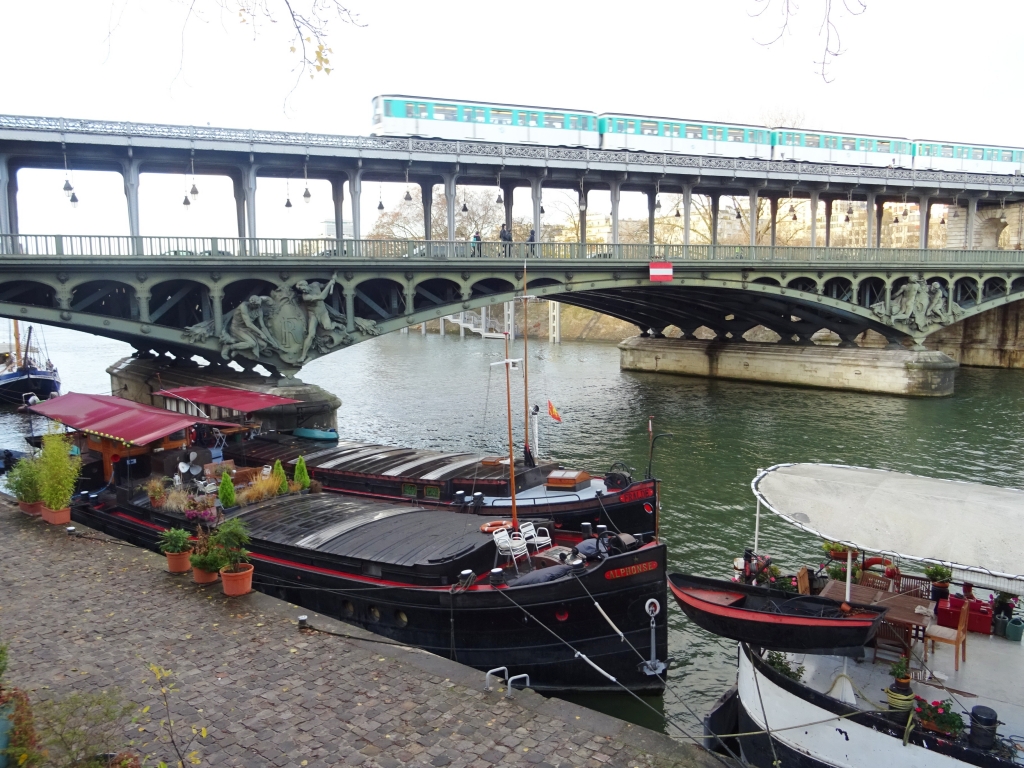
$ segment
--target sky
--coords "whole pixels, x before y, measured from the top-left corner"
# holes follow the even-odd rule
[[[240,24],[235,0],[195,0],[201,15],[184,24],[191,0],[0,0],[2,113],[321,132],[368,135],[371,97],[382,92],[760,124],[775,116],[797,117],[802,127],[886,135],[1024,146],[1014,75],[1024,63],[1024,49],[1016,38],[1024,24],[1024,3],[950,0],[868,0],[864,13],[851,14],[857,0],[833,0],[843,53],[829,65],[829,83],[819,74],[824,40],[819,33],[825,0],[801,0],[788,29],[772,46],[782,22],[782,0],[679,0],[674,3],[625,3],[521,0],[513,4],[436,0],[432,2],[349,0],[360,24],[331,23],[332,74],[297,80],[282,0],[264,0],[279,15],[277,23]],[[120,177],[114,174],[78,173],[73,180],[82,202],[73,212],[61,192],[63,172],[25,171],[19,173],[21,232],[127,233],[127,217]],[[233,200],[228,179],[197,177],[200,196],[187,212],[181,203],[192,177],[144,176],[140,186],[142,234],[232,235],[235,230]],[[259,236],[316,236],[333,213],[327,184],[312,183],[312,203],[301,205],[302,178],[288,182],[260,179],[257,204]],[[404,185],[364,185],[363,232],[372,229],[378,198],[390,207],[404,194]],[[622,217],[645,217],[647,204],[639,193],[624,194]],[[529,216],[529,192],[520,191],[514,215]],[[609,204],[594,192],[590,210],[604,213]],[[292,0],[296,7],[307,7],[311,0]],[[297,205],[285,210],[286,196]]]

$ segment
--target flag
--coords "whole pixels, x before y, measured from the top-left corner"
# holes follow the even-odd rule
[[[562,419],[558,411],[550,400],[548,400],[548,413],[551,418],[560,423],[561,423]]]
[[[673,279],[673,266],[671,262],[649,262],[649,278],[651,282],[670,281]]]

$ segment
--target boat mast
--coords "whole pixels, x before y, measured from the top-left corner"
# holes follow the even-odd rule
[[[507,330],[504,335],[505,341],[505,359],[504,363],[506,374],[507,416],[509,451],[509,480],[512,516],[513,529],[518,531],[514,463],[514,447],[512,427],[511,393],[510,386],[510,374],[511,360],[509,360],[509,334]]]
[[[12,320],[13,324],[15,351],[15,368],[20,367],[21,353],[20,334],[19,321],[16,319]]]
[[[25,351],[23,364],[26,369],[28,369],[30,360],[31,340],[33,330],[33,326],[29,325],[29,330],[26,341]]]
[[[524,421],[525,425],[524,434],[524,462],[527,468],[535,466],[535,462],[530,447],[530,427],[529,422],[530,418],[528,372],[528,337],[529,331],[527,297],[527,267],[524,259],[523,282],[523,292],[522,296],[524,315],[523,337],[524,341]],[[514,310],[511,317],[514,324]]]

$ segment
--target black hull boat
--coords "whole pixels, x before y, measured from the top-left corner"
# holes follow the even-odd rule
[[[627,536],[608,536],[609,554],[572,566],[571,547],[581,542],[580,535],[556,535],[553,546],[518,561],[518,569],[505,562],[502,585],[491,585],[490,570],[505,559],[497,557],[492,535],[480,532],[480,518],[413,506],[323,494],[284,496],[230,513],[244,520],[250,529],[255,589],[387,637],[482,670],[507,667],[509,675],[528,674],[530,687],[544,692],[612,692],[661,693],[664,678],[643,673],[642,662],[651,654],[652,632],[648,605],[653,599],[659,606],[653,634],[655,655],[662,660],[667,656],[665,545],[657,543],[642,544]],[[150,508],[143,497],[130,504],[101,496],[73,509],[74,520],[145,548],[155,549],[158,533],[169,527],[191,527],[179,514]],[[610,624],[621,629],[628,643],[623,641]]]
[[[688,618],[702,628],[717,635],[766,649],[786,652],[860,655],[864,645],[874,637],[887,609],[850,603],[848,612],[842,609],[843,603],[819,596],[805,595],[723,580],[674,573],[669,575],[669,587],[673,596]]]
[[[226,446],[223,455],[240,466],[262,466],[280,459],[291,473],[300,454],[304,457],[310,476],[332,492],[391,501],[399,500],[487,517],[509,516],[511,505],[507,457],[501,460],[465,453],[448,453],[343,440],[332,446],[294,436],[274,433]],[[518,517],[527,520],[548,520],[557,529],[580,532],[582,524],[605,525],[614,532],[651,535],[657,532],[660,482],[656,479],[634,480],[625,469],[611,471],[599,479],[580,472],[578,483],[556,463],[542,463],[530,468],[517,459],[514,474]],[[561,474],[560,486],[553,486],[552,473]]]

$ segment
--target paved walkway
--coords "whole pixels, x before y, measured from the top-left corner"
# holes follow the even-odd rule
[[[178,690],[171,699],[176,720],[209,729],[199,748],[203,766],[305,766],[361,765],[371,767],[525,765],[551,767],[721,766],[710,755],[646,729],[530,691],[516,691],[512,700],[482,690],[483,673],[414,649],[297,630],[296,607],[258,593],[235,599],[224,599],[219,585],[196,587],[188,577],[167,574],[163,556],[120,544],[78,526],[79,531],[104,541],[68,537],[62,527],[51,527],[0,499],[0,639],[11,645],[10,683],[28,689],[33,699],[118,687],[129,700],[157,711],[157,699],[143,682],[150,662],[173,670]],[[126,732],[140,751],[171,761],[166,745],[156,741],[157,722]],[[313,625],[372,639],[376,636],[307,612]]]

